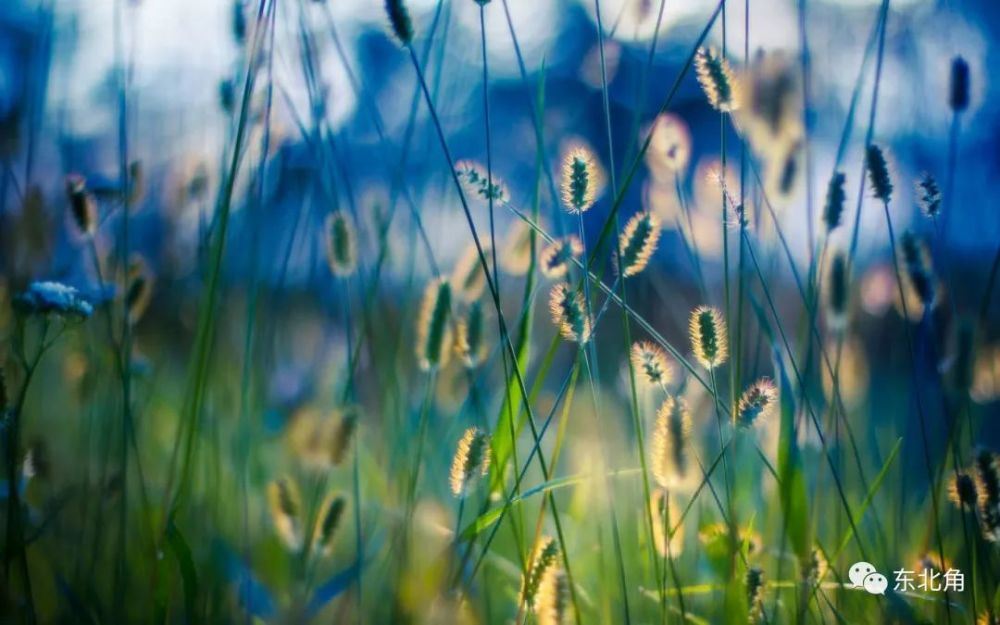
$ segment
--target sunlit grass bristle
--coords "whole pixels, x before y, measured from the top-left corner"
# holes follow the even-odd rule
[[[328,556],[332,553],[334,539],[345,513],[347,506],[347,499],[342,493],[333,492],[328,494],[321,505],[313,534],[312,548],[324,556]]]
[[[849,298],[849,282],[846,255],[839,250],[831,257],[827,282],[827,322],[830,328],[835,331],[841,331],[847,326]]]
[[[479,162],[472,160],[462,160],[455,163],[455,172],[466,193],[484,200],[492,200],[502,202],[506,201],[507,194],[505,185],[496,176],[490,172]]]
[[[969,104],[969,65],[961,56],[957,56],[952,60],[950,76],[949,104],[953,111],[959,112],[965,110]]]
[[[535,608],[538,625],[564,625],[570,622],[570,599],[568,581],[566,574],[560,566],[554,565],[547,569],[540,580],[535,604]]]
[[[844,187],[846,178],[843,173],[838,171],[833,174],[828,184],[823,214],[823,220],[828,234],[841,225],[846,196]]]
[[[678,525],[677,520],[680,515],[677,502],[669,494],[667,490],[657,489],[651,495],[649,504],[652,521],[654,547],[661,556],[677,557],[683,550],[684,532],[683,524]],[[667,537],[671,531],[675,532],[670,538],[668,545]]]
[[[152,299],[154,278],[152,273],[144,259],[140,256],[134,256],[130,261],[127,274],[127,284],[125,294],[125,304],[129,321],[134,324],[138,322],[147,309]]]
[[[85,180],[81,175],[72,174],[66,177],[66,189],[72,215],[74,222],[81,233],[86,236],[91,236],[95,232],[98,222],[96,201],[93,195],[88,191]]]
[[[561,186],[562,201],[567,211],[571,213],[584,213],[592,207],[596,199],[600,176],[595,157],[588,147],[578,145],[571,148],[563,158]]]
[[[552,243],[542,250],[539,260],[539,267],[544,276],[551,279],[561,278],[567,273],[572,260],[582,255],[583,247],[579,239],[573,235],[569,235]]]
[[[328,216],[325,225],[324,234],[327,259],[331,272],[338,277],[348,277],[354,273],[357,263],[357,246],[355,229],[352,220],[349,215],[342,211],[336,211]]]
[[[472,302],[478,299],[484,291],[486,286],[486,273],[481,262],[479,251],[475,244],[470,244],[456,263],[451,278],[454,292],[465,302]],[[485,258],[489,259],[491,249],[489,245],[483,244],[483,254]]]
[[[977,491],[975,481],[972,477],[963,472],[957,472],[949,479],[948,486],[948,498],[957,508],[968,510],[974,510],[977,503]]]
[[[271,518],[278,536],[289,550],[298,550],[302,545],[301,515],[302,511],[301,497],[296,484],[288,478],[280,478],[268,484],[268,500]]]
[[[465,366],[471,369],[477,367],[483,360],[487,352],[485,320],[485,312],[481,301],[477,300],[470,305],[465,316],[459,319],[456,324],[455,350]]]
[[[918,202],[923,213],[927,216],[933,218],[939,216],[942,203],[941,191],[934,177],[928,173],[924,173],[916,183],[916,190],[918,197]]]
[[[451,467],[450,484],[452,494],[459,498],[464,497],[471,491],[478,482],[479,478],[487,474],[490,464],[490,448],[488,435],[477,427],[472,427],[467,429],[458,443]]]
[[[977,452],[974,462],[974,466],[978,513],[982,530],[986,539],[992,542],[1000,542],[1000,471],[996,456],[992,451],[981,449]]]
[[[754,625],[761,622],[764,615],[764,604],[763,597],[765,588],[764,575],[763,570],[757,566],[750,566],[747,571],[745,580],[746,588],[746,594],[748,609],[748,622]]]
[[[559,555],[559,546],[551,537],[542,536],[535,549],[533,560],[528,564],[526,572],[522,577],[522,582],[520,596],[522,603],[534,609],[538,596],[539,586],[545,573],[551,568],[558,566],[557,559]]]
[[[734,424],[741,428],[748,429],[754,427],[759,421],[764,420],[773,415],[777,405],[778,393],[776,386],[769,378],[761,378],[749,386],[744,392],[740,398]]]
[[[728,356],[727,345],[727,327],[723,316],[717,308],[702,306],[697,308],[692,312],[689,325],[690,338],[694,354],[699,363],[707,369],[713,369],[721,365],[726,361]]]
[[[423,298],[417,332],[417,347],[416,352],[420,369],[427,371],[443,366],[447,363],[451,349],[450,313],[452,296],[450,283],[444,279],[434,279],[427,285]]]
[[[710,103],[715,109],[725,112],[733,111],[739,108],[739,89],[733,72],[728,62],[715,48],[707,47],[700,47],[694,59],[697,78]]]
[[[621,276],[626,277],[636,275],[646,267],[656,248],[660,235],[660,222],[656,216],[648,212],[640,212],[633,216],[626,224],[621,233],[619,242],[621,269]]]
[[[359,417],[359,409],[354,406],[346,406],[337,411],[336,420],[333,421],[329,446],[330,462],[334,467],[342,464],[348,455],[357,432]]]
[[[886,203],[890,201],[893,189],[888,165],[884,153],[878,145],[872,144],[866,147],[866,153],[865,157],[867,170],[870,183],[874,197]]]
[[[502,253],[498,260],[504,271],[511,275],[517,276],[524,275],[529,269],[531,265],[533,230],[529,224],[523,221],[517,221],[510,229],[502,247]]]
[[[390,26],[395,36],[403,46],[411,45],[414,34],[413,25],[408,11],[403,0],[385,0],[385,7],[389,21]]]
[[[635,371],[637,380],[649,387],[658,388],[664,387],[672,381],[674,373],[672,368],[663,349],[654,343],[643,341],[633,343],[630,353],[632,366]]]
[[[582,294],[566,284],[558,284],[551,290],[550,301],[550,309],[553,321],[557,326],[562,337],[567,340],[585,343],[590,339],[591,323],[586,311]]]
[[[900,240],[900,258],[905,271],[905,277],[924,307],[932,307],[936,300],[937,295],[930,255],[923,241],[910,231],[905,231]]]
[[[650,457],[651,471],[656,482],[663,488],[673,490],[685,487],[690,481],[690,476],[694,474],[689,465],[690,447],[690,437],[692,426],[692,419],[687,404],[683,399],[668,395],[658,409],[651,442],[651,452]]]

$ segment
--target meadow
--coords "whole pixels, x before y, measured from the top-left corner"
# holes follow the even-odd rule
[[[998,297],[1000,223],[988,183],[996,180],[996,115],[989,103],[990,27],[962,31],[992,9],[951,3],[701,0],[684,5],[664,0],[415,0],[215,0],[200,15],[225,16],[209,25],[155,0],[107,0],[88,10],[52,0],[18,0],[0,11],[0,257],[0,431],[2,435],[0,620],[5,623],[277,623],[1000,624],[1000,482]],[[100,72],[85,51],[88,34],[105,53]],[[221,57],[227,72],[198,80]],[[160,63],[175,54],[191,67]]]

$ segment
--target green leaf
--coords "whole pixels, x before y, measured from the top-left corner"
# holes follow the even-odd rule
[[[807,488],[800,451],[797,442],[795,392],[788,378],[781,355],[776,348],[774,358],[775,366],[780,382],[780,428],[777,469],[780,481],[779,491],[785,530],[793,550],[802,566],[809,561],[811,545]]]
[[[198,622],[195,616],[196,611],[198,582],[196,570],[189,545],[171,518],[167,528],[167,544],[175,558],[179,567],[183,583],[186,620],[190,623]]]

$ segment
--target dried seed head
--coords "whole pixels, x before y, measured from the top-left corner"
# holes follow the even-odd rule
[[[752,566],[748,568],[745,581],[746,585],[746,593],[748,608],[748,619],[749,623],[754,624],[761,622],[764,611],[763,597],[764,591],[764,577],[763,570],[757,566]]]
[[[645,268],[655,250],[661,232],[659,220],[656,216],[648,212],[640,212],[633,216],[626,224],[620,235],[619,247],[622,277],[629,277],[637,274]]]
[[[844,188],[846,177],[842,172],[835,172],[829,182],[824,205],[823,218],[827,235],[841,225],[846,196]]]
[[[288,549],[295,551],[302,547],[301,516],[302,511],[301,498],[296,484],[288,478],[280,478],[268,484],[268,499],[271,518],[279,537]]]
[[[486,331],[485,324],[485,313],[481,301],[477,300],[471,304],[465,317],[458,320],[456,328],[455,350],[465,366],[470,369],[477,367],[485,357],[487,350],[485,335]]]
[[[846,328],[849,297],[848,271],[846,257],[842,251],[837,251],[831,259],[827,281],[827,324],[833,331],[840,332]]]
[[[631,363],[639,381],[650,387],[661,388],[670,383],[673,378],[673,370],[663,349],[653,343],[645,341],[633,343],[630,353]]]
[[[492,200],[500,202],[506,202],[507,198],[506,186],[493,174],[479,162],[472,160],[460,160],[455,165],[455,172],[466,193],[480,198],[484,200]]]
[[[391,28],[394,34],[403,46],[409,46],[412,42],[414,35],[412,22],[408,11],[403,0],[385,0],[385,6]]]
[[[965,110],[969,104],[969,67],[967,63],[961,56],[957,56],[952,61],[950,79],[949,104],[953,111],[957,112]]]
[[[954,505],[960,509],[974,510],[977,502],[977,494],[976,485],[974,479],[967,474],[962,472],[957,472],[949,479],[948,486],[948,495],[949,499]]]
[[[328,264],[333,274],[339,277],[348,277],[354,273],[357,263],[357,252],[356,233],[351,217],[343,211],[336,211],[327,217],[324,232],[324,240]]]
[[[151,302],[154,282],[153,274],[142,257],[134,256],[130,261],[127,278],[127,286],[125,294],[125,304],[128,316],[129,322],[133,324],[137,323]]]
[[[565,284],[558,284],[552,290],[550,298],[550,309],[553,321],[557,326],[561,335],[567,340],[585,343],[590,339],[591,324],[585,308],[584,300],[580,292]]]
[[[679,515],[677,502],[670,497],[667,491],[658,489],[650,496],[650,510],[652,519],[653,539],[654,545],[658,553],[663,556],[677,557],[683,550],[684,526],[678,523]],[[669,541],[665,538],[670,535]]]
[[[533,558],[522,578],[521,594],[521,601],[531,608],[535,607],[540,584],[544,575],[550,568],[558,566],[557,559],[559,555],[559,548],[557,544],[551,537],[542,536],[534,551]]]
[[[925,309],[933,307],[936,300],[936,287],[930,255],[924,243],[913,232],[907,231],[902,234],[900,242],[900,258],[905,270],[904,276]]]
[[[570,622],[570,606],[569,585],[567,575],[560,566],[556,565],[548,568],[544,573],[540,581],[536,598],[535,607],[538,625],[564,625]]]
[[[560,278],[567,273],[572,260],[582,255],[584,246],[576,236],[570,235],[550,244],[542,251],[539,261],[540,270],[544,276],[553,279]]]
[[[739,90],[732,70],[728,62],[715,48],[703,47],[697,51],[694,61],[698,80],[710,103],[715,109],[725,112],[733,111],[739,108]]]
[[[90,236],[95,232],[97,225],[97,208],[94,196],[88,191],[85,178],[76,174],[72,174],[66,177],[66,189],[74,222],[83,235]]]
[[[767,419],[772,415],[776,407],[778,396],[777,388],[769,378],[761,378],[749,386],[740,397],[737,413],[735,417],[735,424],[742,428],[752,428],[758,421]]]
[[[981,526],[986,539],[992,542],[1000,542],[1000,471],[995,454],[988,450],[982,449],[977,453],[974,461],[975,481],[978,500],[978,509]]]
[[[477,428],[473,427],[467,429],[458,444],[452,463],[450,477],[450,484],[453,495],[460,498],[465,497],[476,485],[478,478],[487,474],[490,463],[490,454],[489,437],[482,431]]]
[[[435,279],[429,283],[424,293],[420,316],[418,322],[416,351],[420,368],[426,371],[446,365],[451,349],[451,331],[449,322],[452,296],[450,283],[444,279]]]
[[[579,145],[570,149],[563,158],[561,187],[562,199],[566,209],[571,213],[583,213],[592,207],[597,196],[597,190],[600,183],[600,176],[594,155],[589,148]]]
[[[870,183],[874,197],[886,203],[890,201],[893,188],[887,162],[884,153],[878,145],[872,144],[866,147],[866,165]]]
[[[664,489],[673,490],[684,487],[688,484],[691,471],[689,465],[689,447],[691,427],[691,416],[685,400],[668,395],[658,410],[651,442],[651,469],[655,480]]]
[[[474,243],[468,246],[463,254],[456,263],[451,277],[452,287],[461,299],[466,302],[473,302],[481,296],[487,284],[486,276],[478,249]],[[487,244],[483,244],[483,257],[488,259],[492,248]]]
[[[333,492],[328,494],[321,505],[313,534],[313,549],[325,556],[332,554],[333,540],[347,507],[347,499],[342,493]]]
[[[531,265],[533,246],[533,241],[535,237],[534,231],[528,223],[518,220],[510,229],[502,247],[502,253],[498,260],[504,271],[511,275],[518,276],[526,274]]]
[[[701,365],[707,369],[712,369],[721,365],[728,359],[727,342],[728,333],[725,321],[720,311],[714,307],[700,306],[693,311],[690,320],[689,329],[692,346],[695,356]]]
[[[922,211],[928,217],[934,218],[939,215],[942,201],[940,189],[934,177],[928,173],[924,173],[916,183],[916,190],[918,197],[918,201]]]

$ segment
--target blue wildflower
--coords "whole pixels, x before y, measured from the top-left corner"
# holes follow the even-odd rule
[[[31,283],[27,289],[15,298],[14,305],[21,312],[27,314],[53,314],[85,318],[91,316],[93,312],[93,304],[75,288],[58,282],[48,281]]]

